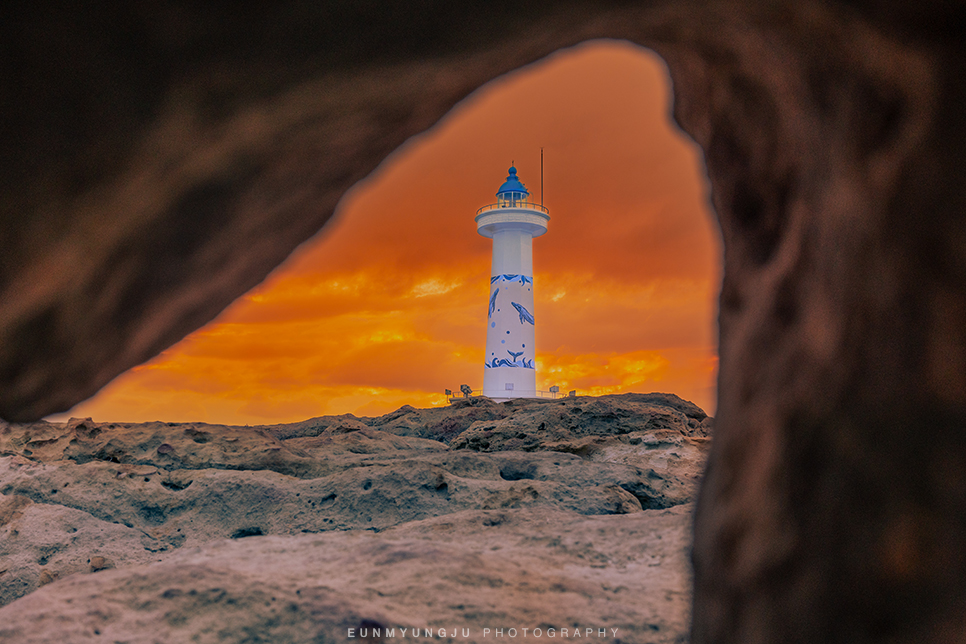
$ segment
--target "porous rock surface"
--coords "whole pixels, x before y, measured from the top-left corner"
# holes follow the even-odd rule
[[[687,630],[691,501],[707,450],[711,420],[696,406],[667,393],[498,403],[473,398],[439,409],[404,408],[379,418],[323,417],[288,425],[253,427],[161,423],[111,424],[73,418],[69,423],[0,424],[0,603],[0,639],[29,642],[66,641],[246,641],[299,642],[345,640],[349,629],[374,624],[400,628],[465,628],[475,633],[468,641],[482,641],[484,628],[543,628],[595,628],[594,641],[682,642]],[[484,450],[469,439],[482,433],[494,438]],[[619,629],[605,640],[595,637],[601,627]]]

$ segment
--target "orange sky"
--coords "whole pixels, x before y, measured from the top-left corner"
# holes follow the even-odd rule
[[[580,394],[662,391],[676,393],[713,413],[716,348],[714,317],[720,278],[720,241],[710,210],[700,150],[670,122],[669,82],[661,59],[646,50],[609,40],[571,48],[488,84],[463,101],[432,130],[409,141],[343,199],[332,223],[298,250],[261,285],[237,301],[217,319],[151,361],[120,376],[96,396],[57,418],[89,415],[100,421],[201,421],[242,425],[288,422],[326,414],[378,415],[408,404],[419,407],[446,404],[443,389],[482,385],[491,241],[476,234],[473,218],[478,207],[492,202],[512,160],[533,196],[540,197],[539,147],[545,148],[545,202],[552,214],[548,233],[533,242],[538,389],[577,389]]]

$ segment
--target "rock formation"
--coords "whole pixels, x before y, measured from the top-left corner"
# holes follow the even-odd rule
[[[691,403],[665,393],[497,403],[473,398],[439,410],[404,408],[379,418],[324,417],[290,425],[251,427],[164,423],[102,424],[87,420],[0,426],[0,605],[16,602],[0,610],[0,640],[23,642],[68,641],[244,641],[246,636],[272,642],[345,641],[347,629],[370,623],[400,628],[469,628],[481,642],[483,628],[615,628],[608,641],[681,642],[687,633],[690,523],[698,476],[706,456],[711,419]],[[491,437],[484,449],[475,438]],[[454,437],[451,427],[467,426]]]
[[[923,642],[961,639],[966,598],[966,520],[963,478],[966,471],[966,237],[963,232],[966,126],[962,4],[949,2],[696,0],[519,2],[323,3],[292,0],[244,10],[187,3],[130,3],[118,9],[46,1],[12,8],[0,24],[3,59],[0,129],[0,417],[30,421],[75,403],[208,320],[260,279],[327,219],[339,197],[408,137],[427,128],[468,92],[498,75],[590,37],[620,37],[653,48],[667,60],[673,80],[677,121],[703,147],[726,249],[720,312],[720,386],[716,439],[699,506],[695,547],[695,642]]]

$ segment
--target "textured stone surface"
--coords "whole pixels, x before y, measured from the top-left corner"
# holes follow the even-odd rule
[[[270,642],[277,644],[351,641],[348,628],[393,627],[398,640],[401,628],[457,630],[457,637],[425,638],[445,642],[491,642],[496,628],[517,628],[515,641],[546,642],[550,626],[559,640],[567,627],[567,641],[680,643],[686,640],[688,613],[687,577],[691,506],[619,516],[589,517],[553,509],[468,511],[402,525],[377,534],[361,531],[295,536],[261,536],[214,542],[197,549],[183,549],[160,563],[75,576],[52,583],[0,611],[0,640],[23,643],[124,641],[129,642]],[[617,636],[597,637],[599,628],[616,629]],[[538,638],[522,629],[542,628]],[[574,628],[581,627],[581,637],[573,637]]]
[[[87,512],[62,505],[32,503],[27,497],[15,495],[0,496],[0,606],[5,605],[47,583],[79,573],[87,573],[122,565],[129,565],[159,560],[158,553],[167,549],[166,545],[137,529],[97,518]]]
[[[409,523],[470,512],[505,511],[521,516],[562,516],[579,524],[579,516],[628,515],[691,503],[709,439],[697,435],[711,422],[702,411],[675,396],[624,395],[552,401],[518,401],[508,405],[479,400],[439,409],[404,408],[380,418],[324,417],[285,426],[247,427],[171,423],[115,424],[76,418],[67,423],[0,424],[0,576],[4,581],[0,606],[70,576],[168,559],[179,551],[228,539],[330,532],[383,532]],[[450,444],[407,434],[447,434],[452,424],[471,427],[481,408],[515,422],[514,436],[525,436],[531,452],[494,445],[485,453],[458,447],[460,435]],[[541,429],[539,418],[586,408],[595,410],[583,428],[570,424],[566,434]],[[660,621],[667,642],[684,635],[679,605],[671,621]],[[533,534],[533,547],[556,536],[553,522],[527,522],[544,527]],[[681,431],[645,428],[653,417],[679,421]],[[684,602],[687,578],[675,567],[676,583],[675,602]],[[504,610],[521,599],[511,592],[492,606]],[[458,541],[470,524],[457,522],[447,538]],[[691,426],[677,408],[684,408],[704,423]],[[613,423],[601,420],[620,416],[623,433],[615,434]],[[605,562],[616,542],[608,541],[598,562]],[[291,557],[309,541],[285,546]],[[571,559],[562,557],[553,566],[568,567]],[[495,528],[490,535],[500,544],[503,536]],[[674,545],[684,557],[684,537]],[[435,600],[435,591],[427,595],[427,609]],[[239,576],[238,585],[253,581]],[[643,401],[660,400],[671,407]]]
[[[576,449],[580,439],[590,436],[605,437],[629,436],[657,430],[670,430],[670,433],[685,436],[707,436],[706,427],[700,424],[706,419],[706,413],[694,406],[690,416],[664,404],[654,404],[632,394],[592,398],[560,399],[556,401],[509,403],[510,412],[505,417],[490,421],[477,420],[451,442],[452,447],[485,451],[555,449],[562,451]],[[686,402],[674,396],[680,402]]]
[[[666,59],[674,82],[675,118],[704,150],[725,244],[725,268],[720,310],[720,383],[717,434],[697,516],[695,642],[921,642],[961,640],[966,606],[966,451],[962,429],[966,424],[966,187],[960,174],[966,161],[966,85],[961,2],[789,2],[656,0],[642,3],[510,2],[334,3],[280,2],[245,11],[192,4],[129,4],[121,11],[52,2],[12,10],[0,24],[4,55],[0,128],[0,417],[30,420],[70,406],[203,323],[256,282],[326,220],[339,197],[409,136],[427,128],[468,92],[491,78],[586,38],[610,35],[652,47]]]

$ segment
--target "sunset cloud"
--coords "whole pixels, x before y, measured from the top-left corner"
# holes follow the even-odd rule
[[[119,421],[160,420],[257,424],[293,421],[324,414],[379,415],[403,405],[445,405],[444,389],[481,385],[491,242],[475,232],[476,209],[491,202],[512,160],[534,197],[540,199],[540,147],[546,152],[545,193],[551,216],[548,234],[533,241],[538,387],[592,394],[640,391],[673,391],[713,412],[716,347],[714,319],[720,267],[719,242],[710,209],[700,152],[669,120],[670,96],[664,64],[653,54],[623,42],[594,42],[563,52],[483,87],[430,131],[409,141],[343,199],[334,221],[269,277],[210,324],[146,364],[129,371],[69,414]]]

